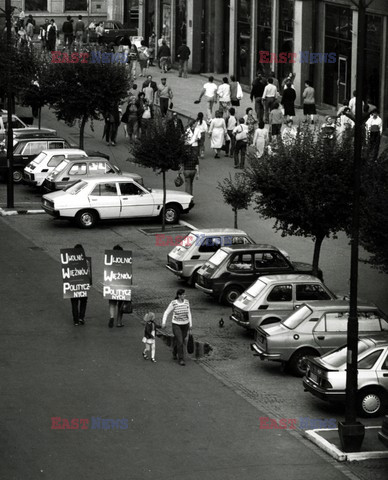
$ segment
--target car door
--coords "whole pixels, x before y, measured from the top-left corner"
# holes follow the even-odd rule
[[[101,219],[111,219],[120,218],[121,208],[121,202],[119,193],[116,182],[109,182],[105,183],[98,183],[89,195],[89,200],[90,206],[97,210],[99,214]]]
[[[88,175],[92,176],[97,175],[104,175],[107,173],[114,173],[114,171],[110,165],[105,161],[94,161],[92,162],[88,162],[87,166],[88,168]]]
[[[388,392],[388,350],[386,347],[383,353],[382,357],[378,363],[377,364],[376,373],[378,381],[379,384],[384,387],[387,392]]]
[[[47,149],[47,141],[30,141],[25,144],[20,153],[20,155],[15,156],[15,164],[21,165],[25,166],[44,150]]]
[[[331,300],[332,296],[328,292],[323,286],[317,283],[305,283],[301,284],[295,284],[295,298],[294,309],[298,308],[305,302],[313,301],[318,300]]]
[[[256,280],[257,276],[253,266],[253,253],[236,253],[232,256],[227,269],[228,273],[225,277],[225,281],[231,284],[239,285],[245,289],[247,288]]]
[[[87,166],[86,162],[79,161],[81,162],[70,163],[68,167],[59,175],[58,181],[56,187],[61,188],[87,176]]]
[[[338,311],[325,313],[313,330],[314,341],[319,347],[321,354],[325,353],[346,343],[347,337],[347,331],[349,312],[347,311]]]
[[[154,215],[154,201],[151,193],[143,188],[135,182],[126,180],[128,181],[119,182],[121,206],[121,218],[150,217]]]
[[[69,148],[69,146],[67,143],[67,142],[60,140],[54,140],[52,141],[48,141],[48,149],[58,149]]]
[[[287,273],[292,273],[293,269],[286,259],[284,258],[280,252],[272,251],[274,252],[264,251],[257,251],[254,255],[254,267],[256,272],[256,276],[274,273],[278,274]]]
[[[293,307],[293,288],[292,284],[283,284],[279,285],[276,285],[272,287],[263,303],[262,303],[260,307],[261,311],[261,315],[263,315],[263,311],[267,306],[266,310],[270,310],[270,314],[275,314],[283,317],[285,315],[285,311],[292,313]]]

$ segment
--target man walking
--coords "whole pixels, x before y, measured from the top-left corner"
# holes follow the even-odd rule
[[[177,56],[179,60],[179,77],[182,77],[182,73],[183,71],[183,77],[187,79],[188,64],[188,60],[191,53],[190,49],[189,48],[186,43],[186,40],[182,40],[182,45],[178,48],[177,52]]]
[[[166,83],[166,78],[162,78],[161,80],[161,84],[159,84],[158,89],[158,94],[160,109],[162,117],[166,116],[168,110],[169,102],[173,97],[173,93],[171,89]]]
[[[199,97],[198,103],[200,102],[202,97],[205,96],[205,99],[207,103],[207,107],[206,112],[208,124],[211,121],[212,117],[212,112],[214,103],[216,99],[217,90],[217,86],[214,82],[214,77],[210,76],[207,82],[203,85],[203,89]]]
[[[70,49],[73,42],[73,27],[72,20],[71,16],[67,16],[67,20],[63,23],[62,30],[62,31],[64,35],[64,45],[68,47]]]
[[[256,78],[253,82],[250,97],[251,101],[255,100],[255,106],[254,106],[257,118],[259,122],[263,121],[264,115],[262,100],[265,84],[261,74],[258,73]]]
[[[269,123],[269,113],[271,109],[271,107],[274,102],[276,98],[277,93],[277,89],[275,85],[273,83],[273,78],[269,77],[267,81],[268,81],[268,83],[265,87],[263,93],[262,99],[264,104],[264,119],[265,123]]]
[[[85,25],[83,21],[82,20],[82,15],[79,15],[75,27],[75,35],[77,43],[79,48],[82,48],[83,42],[83,38],[85,30]]]
[[[217,94],[219,102],[219,109],[222,110],[224,119],[228,117],[228,111],[231,106],[231,90],[228,79],[229,78],[225,77],[223,79],[223,84],[220,85],[217,90]]]

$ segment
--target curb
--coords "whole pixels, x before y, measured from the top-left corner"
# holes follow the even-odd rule
[[[15,208],[11,209],[5,208],[0,208],[0,216],[24,215],[31,214],[41,214],[45,213],[43,209],[29,209]]]

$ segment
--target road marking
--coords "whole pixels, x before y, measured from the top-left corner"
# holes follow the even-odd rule
[[[197,228],[190,224],[182,220],[181,221],[180,219],[179,224],[182,225],[186,226],[193,230],[198,230]]]

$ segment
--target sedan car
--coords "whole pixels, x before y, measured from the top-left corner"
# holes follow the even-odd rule
[[[287,365],[296,376],[303,376],[306,371],[306,357],[311,356],[320,356],[346,343],[349,312],[349,302],[344,300],[335,300],[330,302],[310,302],[304,304],[283,322],[269,326],[257,327],[255,332],[256,340],[251,346],[254,354],[264,360],[280,362]],[[374,305],[358,304],[358,311],[359,333],[371,332],[375,333],[388,332],[388,320],[385,314]]]
[[[292,274],[287,274],[283,275],[270,275],[261,277],[253,284],[234,302],[232,314],[229,318],[240,326],[249,329],[254,329],[258,326],[279,322],[286,319],[290,315],[306,301],[325,301],[336,300],[337,296],[332,292],[316,277],[310,275]]]
[[[379,416],[388,411],[388,333],[378,335],[360,336],[358,344],[358,393],[357,399],[359,412],[362,416],[369,417]],[[315,396],[323,400],[331,402],[345,402],[347,358],[348,352],[347,345],[343,345],[337,349],[324,355],[320,358],[307,358],[307,364],[306,375],[303,380],[304,388]]]
[[[50,215],[56,218],[75,220],[80,228],[93,228],[99,220],[112,219],[121,219],[145,217],[160,217],[163,213],[163,189],[148,189],[135,180],[140,177],[135,174],[125,174],[119,175],[111,174],[92,177],[85,180],[80,180],[64,190],[50,193],[42,196],[42,207]],[[184,192],[166,190],[166,205],[164,213],[166,223],[176,223],[182,213],[187,213],[194,205],[192,196]]]

